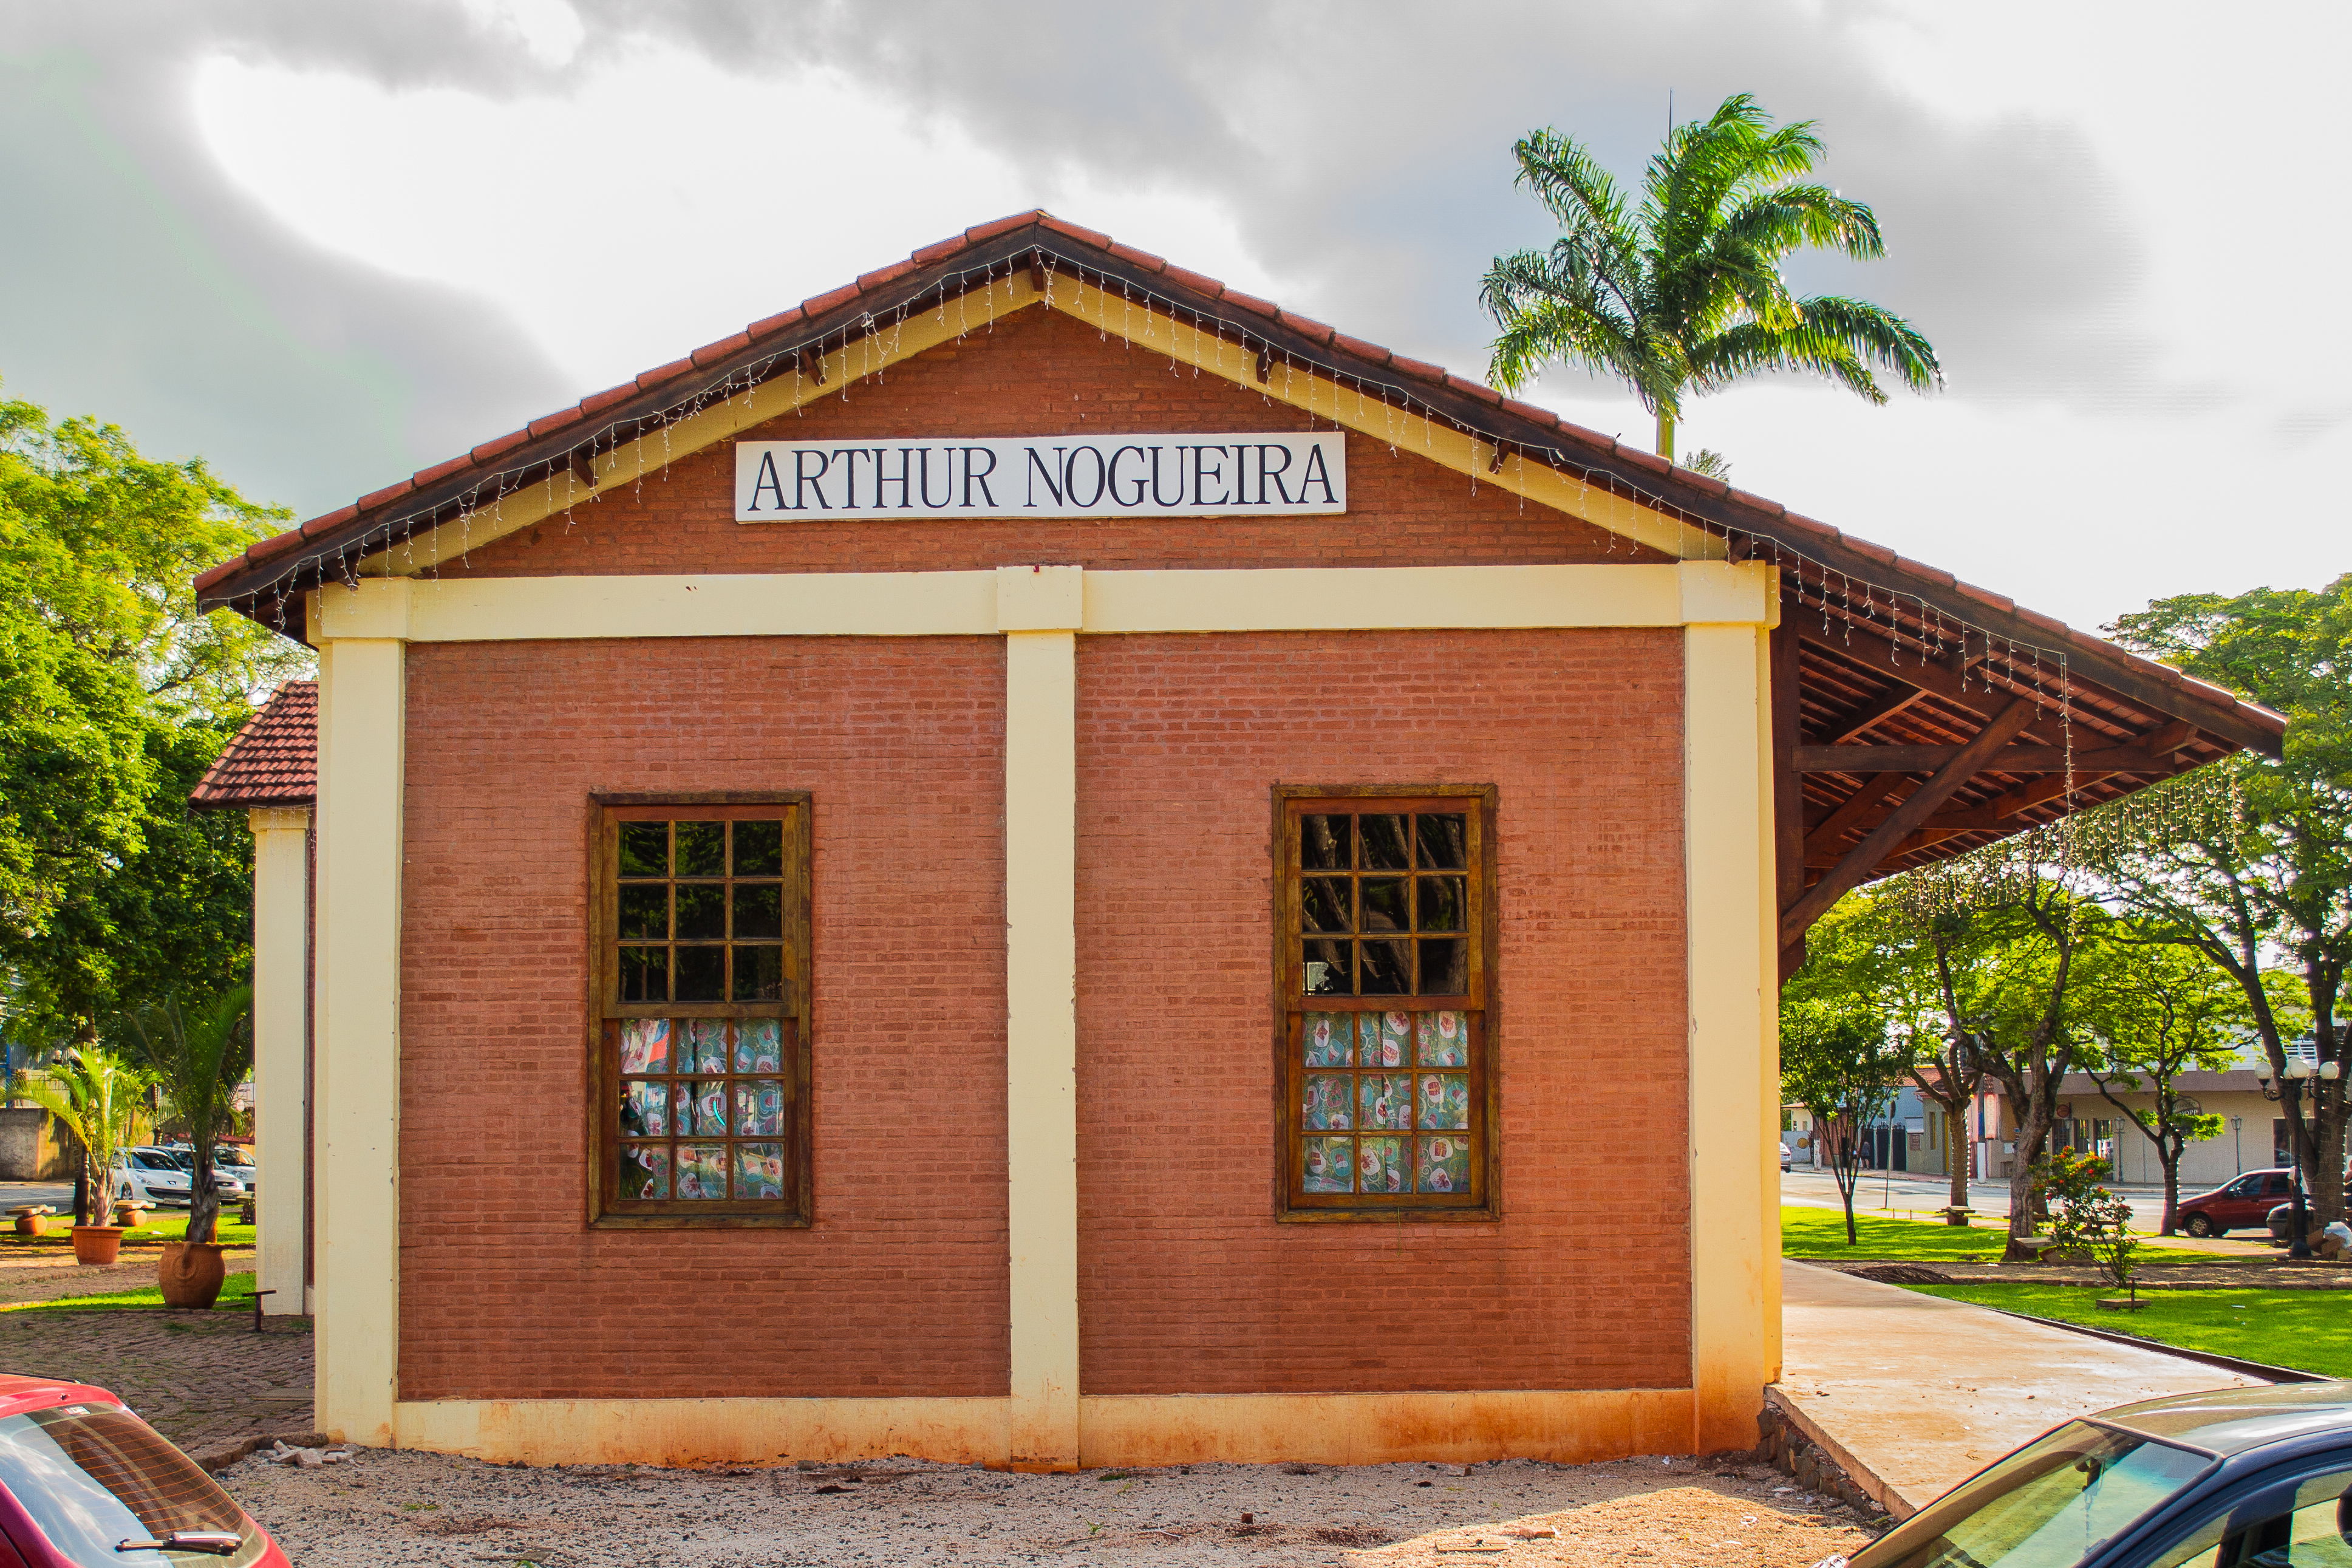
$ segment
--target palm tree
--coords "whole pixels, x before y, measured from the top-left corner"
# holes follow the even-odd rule
[[[1639,212],[1629,213],[1627,196],[1581,144],[1545,128],[1516,142],[1519,185],[1534,191],[1563,229],[1549,249],[1496,258],[1482,283],[1481,302],[1503,330],[1493,346],[1491,374],[1498,385],[1516,391],[1550,361],[1577,361],[1621,378],[1656,418],[1658,454],[1671,460],[1685,394],[1708,394],[1760,371],[1790,370],[1818,373],[1878,405],[1888,400],[1872,372],[1874,365],[1920,393],[1941,386],[1942,370],[1931,344],[1905,320],[1871,302],[1833,296],[1793,298],[1778,270],[1783,256],[1813,246],[1863,259],[1884,256],[1884,244],[1872,209],[1816,184],[1797,183],[1824,150],[1811,121],[1778,127],[1747,93],[1728,97],[1706,121],[1674,128],[1644,173]]]
[[[105,1226],[115,1194],[115,1155],[129,1135],[130,1123],[149,1079],[127,1061],[93,1045],[70,1048],[37,1077],[20,1075],[8,1090],[13,1096],[27,1099],[57,1119],[79,1141],[85,1158],[87,1216],[77,1214],[77,1220]]]
[[[185,1129],[192,1146],[194,1167],[186,1240],[191,1244],[211,1242],[215,1237],[220,1203],[215,1183],[214,1151],[220,1138],[234,1127],[232,1092],[250,1070],[253,1058],[250,988],[238,986],[210,1004],[184,1013],[173,999],[126,1014],[123,1021],[151,1063],[172,1120]]]

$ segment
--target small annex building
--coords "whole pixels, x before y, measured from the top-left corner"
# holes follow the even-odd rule
[[[1035,1468],[1228,1460],[1585,1459],[1746,1447],[1779,1361],[1776,984],[1840,892],[2281,735],[2278,718],[1932,569],[1039,212],[982,226],[314,520],[203,574],[201,595],[317,648],[315,802],[227,787],[309,696],[281,695],[206,785],[256,823],[265,1281],[316,1310],[318,1425],[347,1439],[541,1462],[839,1459],[898,1453]],[[291,1207],[284,1160],[304,1166],[315,1223]]]

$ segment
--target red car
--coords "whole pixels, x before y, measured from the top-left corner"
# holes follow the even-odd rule
[[[2265,1226],[2270,1210],[2291,1194],[2292,1172],[2284,1168],[2245,1173],[2218,1189],[2181,1201],[2178,1213],[2179,1226],[2192,1237],[2202,1237],[2225,1234],[2231,1230]]]
[[[276,1542],[209,1476],[112,1395],[96,1387],[51,1379],[0,1375],[0,1568],[184,1568],[214,1562],[228,1568],[292,1568]]]

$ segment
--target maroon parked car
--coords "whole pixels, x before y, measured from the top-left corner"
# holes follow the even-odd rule
[[[2225,1234],[2234,1229],[2265,1227],[2270,1210],[2291,1194],[2292,1172],[2284,1168],[2245,1173],[2218,1189],[2181,1201],[2178,1215],[2180,1228],[2198,1238]]]
[[[112,1395],[96,1387],[51,1379],[0,1375],[0,1568],[185,1568],[194,1563],[219,1563],[230,1568],[291,1568],[277,1543],[209,1476]]]

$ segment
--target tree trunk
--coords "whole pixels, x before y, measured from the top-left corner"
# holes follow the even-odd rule
[[[2018,1129],[2017,1145],[2020,1155],[2013,1163],[2010,1184],[2011,1215],[2003,1261],[2036,1261],[2035,1249],[2020,1245],[2022,1239],[2036,1235],[2038,1205],[2034,1189],[2032,1152],[2037,1151],[2050,1130],[2038,1096],[2028,1096],[2025,1108],[2027,1121]]]
[[[1656,454],[1671,463],[1675,457],[1675,421],[1671,414],[1662,409],[1656,415]]]
[[[190,1215],[185,1237],[189,1243],[209,1243],[215,1239],[220,1205],[209,1141],[195,1141],[194,1144],[194,1168],[191,1180]]]
[[[2158,1141],[2158,1152],[2163,1173],[2164,1190],[2164,1205],[2159,1235],[2172,1237],[2176,1233],[2179,1201],[2179,1170],[2186,1142],[2168,1138]]]
[[[2342,1080],[2307,1079],[2308,1094],[2314,1102],[2312,1118],[2313,1163],[2305,1170],[2306,1188],[2317,1226],[2322,1226],[2345,1215],[2346,1120],[2343,1111],[2346,1096]]]

